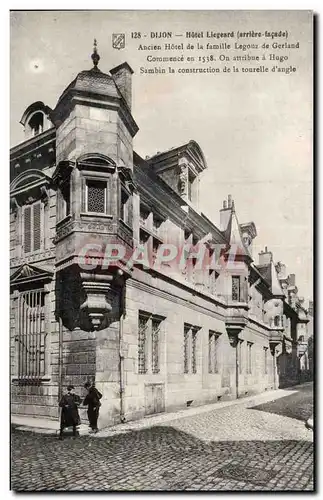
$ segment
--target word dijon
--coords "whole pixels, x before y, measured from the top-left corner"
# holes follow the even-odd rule
[[[206,38],[218,38],[216,39],[232,37],[232,39],[235,35],[234,31],[228,32],[221,32],[207,31],[205,34],[203,31],[195,32],[189,31],[185,33],[186,38],[204,38],[204,34]],[[169,31],[164,31],[162,32],[151,32],[150,34],[150,38],[168,38],[168,39],[173,37],[173,32]]]

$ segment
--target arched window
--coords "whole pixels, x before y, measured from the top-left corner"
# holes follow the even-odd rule
[[[38,135],[43,132],[44,124],[44,116],[42,112],[36,112],[31,118],[29,121],[29,126],[31,130],[32,136],[34,136]]]

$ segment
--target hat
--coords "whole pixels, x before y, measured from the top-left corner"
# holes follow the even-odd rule
[[[72,391],[70,390],[74,389],[76,388],[72,385],[68,385],[67,387],[67,391]]]

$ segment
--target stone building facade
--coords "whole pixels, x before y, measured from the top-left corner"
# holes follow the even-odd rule
[[[10,314],[12,414],[57,418],[59,396],[66,385],[73,382],[77,393],[82,393],[85,381],[94,381],[102,394],[101,427],[150,414],[239,397],[295,383],[299,380],[299,330],[308,321],[307,312],[298,296],[293,275],[287,276],[283,264],[275,265],[272,253],[266,249],[255,264],[251,243],[257,235],[254,222],[239,224],[233,199],[229,196],[221,208],[219,228],[199,211],[199,178],[207,166],[201,147],[194,141],[144,159],[134,152],[132,142],[139,129],[131,112],[132,69],[126,62],[104,74],[98,67],[99,57],[95,48],[92,69],[81,71],[61,95],[54,110],[38,101],[28,107],[21,120],[26,140],[11,149],[10,164],[11,183],[10,188],[11,305]]]

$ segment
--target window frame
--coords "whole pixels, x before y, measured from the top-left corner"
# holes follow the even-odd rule
[[[22,254],[27,256],[41,252],[44,248],[44,236],[45,230],[44,225],[45,221],[44,216],[44,204],[41,200],[37,200],[32,203],[26,204],[21,207],[22,216],[21,219],[21,226],[22,241],[21,239],[22,247]],[[40,207],[39,225],[40,239],[40,243],[39,248],[35,249],[34,230],[34,208],[38,204]],[[25,236],[26,232],[25,227],[25,211],[30,208],[30,228],[30,251],[27,252],[25,249]]]
[[[138,367],[137,371],[138,375],[158,375],[161,371],[161,345],[163,322],[165,318],[156,314],[149,313],[145,311],[139,310],[138,313],[138,334],[137,338],[138,340],[137,357]],[[140,319],[145,320],[145,334],[143,346],[139,351],[140,331]],[[153,327],[154,322],[159,326],[155,331]],[[156,331],[157,333],[157,345],[154,343]],[[143,369],[141,368],[142,362],[142,357],[143,359]]]
[[[129,205],[133,203],[132,196],[130,191],[123,182],[120,182],[119,201],[119,220],[120,220],[131,229],[133,226],[133,206],[131,206],[131,211]],[[123,196],[127,197],[126,198],[124,202],[123,201]],[[131,216],[131,221],[130,219]]]
[[[246,373],[249,375],[253,374],[252,373],[253,366],[252,359],[252,352],[253,342],[247,341],[247,368]]]
[[[49,338],[48,331],[48,291],[44,288],[35,288],[19,292],[17,296],[16,313],[17,326],[15,338],[16,342],[15,351],[15,371],[12,380],[24,385],[33,384],[38,381],[49,380],[50,360]],[[38,369],[30,371],[31,366],[35,367],[34,362],[37,365],[37,354],[29,354],[31,344],[37,353],[39,347]],[[34,321],[39,324],[39,331],[35,331],[35,325],[31,326]],[[39,296],[39,304],[34,304]],[[23,321],[28,317],[27,322]],[[27,296],[30,302],[28,304]],[[27,309],[24,305],[27,304]]]
[[[209,330],[209,343],[208,348],[209,346],[208,353],[209,357],[208,362],[208,373],[211,374],[218,374],[219,372],[219,366],[216,345],[219,339],[221,334],[218,332],[211,330]]]
[[[231,287],[231,297],[233,302],[241,302],[241,276],[239,275],[232,275],[232,277],[231,282],[232,280]],[[237,280],[238,284],[238,293],[237,298],[234,298],[234,292],[233,294],[234,285],[234,281]]]
[[[108,185],[107,181],[99,178],[86,177],[85,180],[85,213],[91,215],[100,216],[105,216],[107,215],[108,193]],[[100,212],[90,211],[88,209],[88,192],[89,184],[92,184],[102,184],[102,187],[104,187],[104,212]]]
[[[184,323],[183,334],[183,373],[185,374],[196,375],[198,372],[198,351],[197,347],[198,341],[198,332],[200,331],[200,327],[186,323]]]
[[[238,342],[238,356],[239,370],[239,374],[243,374],[244,370],[243,363],[243,342],[245,342],[241,339],[239,339]]]
[[[268,373],[268,347],[264,346],[263,345],[264,361],[264,374],[267,375]]]
[[[45,126],[45,117],[43,112],[38,110],[39,111],[35,111],[30,117],[28,121],[28,124],[30,132],[31,137],[36,137],[41,134],[44,130]],[[41,121],[38,125],[37,133],[36,131],[36,125],[32,126],[31,123],[37,116],[41,116]]]

